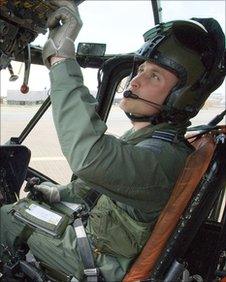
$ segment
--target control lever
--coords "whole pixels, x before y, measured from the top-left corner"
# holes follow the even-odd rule
[[[8,68],[10,75],[9,81],[16,81],[18,79],[18,75],[15,75],[11,64],[10,62],[8,65]]]
[[[25,192],[29,192],[28,197],[29,198],[35,201],[44,201],[43,196],[41,192],[34,188],[35,185],[39,185],[40,183],[40,179],[37,177],[32,177],[34,178],[29,178],[27,179],[27,183],[24,189]]]
[[[28,93],[29,90],[28,83],[30,71],[31,59],[31,53],[30,44],[29,44],[25,47],[24,52],[24,64],[25,62],[24,78],[23,83],[20,89],[20,91],[24,94]]]

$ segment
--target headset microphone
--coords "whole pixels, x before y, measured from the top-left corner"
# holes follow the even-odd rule
[[[164,109],[166,106],[158,104],[154,102],[149,101],[139,97],[138,95],[134,94],[133,94],[131,90],[126,90],[123,94],[124,98],[128,98],[137,99],[144,101],[144,102],[149,104],[158,109]]]
[[[132,93],[132,91],[128,90],[126,90],[123,94],[124,98],[130,98],[135,99],[139,99],[139,97],[137,95]]]

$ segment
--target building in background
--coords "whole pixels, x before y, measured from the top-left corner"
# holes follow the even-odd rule
[[[6,103],[10,105],[14,104],[19,105],[27,105],[40,104],[44,102],[48,95],[48,91],[49,90],[45,89],[41,91],[31,91],[27,94],[23,94],[19,91],[21,90],[7,90],[7,92]]]

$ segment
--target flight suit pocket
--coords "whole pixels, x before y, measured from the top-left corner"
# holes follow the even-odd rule
[[[150,223],[145,223],[137,221],[133,219],[122,209],[116,205],[112,201],[109,206],[109,202],[107,207],[102,205],[93,209],[93,210],[90,216],[89,223],[93,237],[93,241],[96,249],[100,252],[105,253],[116,256],[122,256],[128,258],[132,258],[136,256],[141,250],[143,246],[147,240],[149,236],[151,227]]]

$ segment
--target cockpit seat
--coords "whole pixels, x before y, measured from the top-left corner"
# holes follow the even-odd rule
[[[226,177],[225,169],[226,165],[226,128],[225,126],[204,135],[192,139],[191,143],[196,149],[188,158],[185,166],[175,186],[168,202],[161,214],[150,237],[139,256],[136,260],[127,274],[124,278],[123,282],[146,281],[175,281],[185,269],[186,261],[185,255],[188,248],[203,222],[206,220],[214,204],[216,199],[225,187]]]

